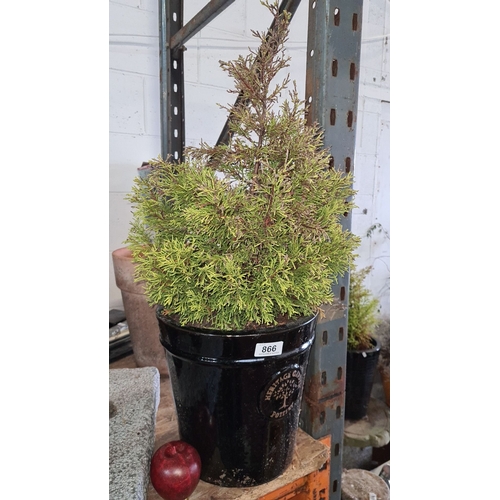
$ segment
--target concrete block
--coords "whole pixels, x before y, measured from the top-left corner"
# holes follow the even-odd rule
[[[246,16],[244,3],[240,1],[234,2],[210,22],[210,27],[221,31],[222,32],[228,32],[236,35],[243,36],[245,35],[245,22]],[[260,3],[252,1],[251,3],[259,4],[255,6],[260,8]]]
[[[110,193],[109,196],[109,282],[110,304],[110,308],[116,305],[122,304],[122,299],[121,292],[116,285],[112,261],[111,252],[124,246],[124,240],[127,238],[132,216],[130,203],[124,200],[125,193]]]
[[[361,243],[357,250],[359,256],[356,260],[356,264],[360,269],[364,267],[372,264],[371,253],[371,246],[368,238],[365,237],[367,228],[371,224],[368,224],[364,221],[360,221],[359,218],[355,221],[353,216],[352,227],[351,229],[354,235],[355,234],[361,238]]]
[[[356,199],[357,200],[360,195],[374,196],[374,185],[376,162],[377,158],[375,154],[365,154],[357,152],[355,157],[354,168],[354,187],[358,192]]]
[[[131,38],[129,37],[125,40],[121,37],[114,37],[110,40],[109,61],[110,68],[119,72],[125,72],[151,76],[157,79],[159,78],[159,44],[158,37],[154,38],[136,37]]]
[[[365,21],[369,24],[384,26],[385,25],[386,17],[385,12],[386,8],[389,4],[389,0],[369,0],[369,6],[368,15]]]
[[[160,135],[131,135],[127,134],[111,133],[109,137],[110,160],[109,171],[109,192],[115,192],[125,193],[130,191],[133,184],[134,178],[138,175],[137,170],[143,163],[157,157],[161,151],[161,146]]]
[[[109,393],[110,407],[109,430],[109,500],[145,500],[149,483],[149,470],[151,457],[154,450],[156,416],[160,398],[160,378],[158,370],[153,367],[130,369],[109,369]]]
[[[123,34],[145,36],[158,37],[158,11],[152,12],[127,5],[123,5],[118,3],[110,2],[109,7],[109,32],[110,36]]]
[[[389,316],[390,312],[390,257],[387,251],[385,255],[380,255],[375,250],[374,253],[375,257],[372,264],[373,266],[372,277],[370,283],[370,288],[373,292],[374,296],[379,300],[380,315],[384,316]]]
[[[383,82],[388,89],[390,86],[390,39],[388,36],[384,41],[384,49],[382,61],[382,73],[385,77],[385,81],[384,79]]]
[[[290,24],[290,28],[289,41],[287,45],[293,46],[296,44],[303,44],[305,47],[307,43],[308,21],[308,10],[311,2],[301,2],[298,7]]]
[[[375,155],[377,152],[377,141],[379,133],[380,123],[380,113],[373,113],[364,111],[358,118],[358,126],[360,129],[359,141],[357,141],[357,152],[364,154],[371,154]]]
[[[196,37],[189,40],[185,45],[186,49],[183,54],[184,64],[184,82],[189,82],[193,83],[198,82],[199,76],[199,60],[203,53],[199,49],[199,39]]]
[[[235,41],[221,39],[208,44],[206,40],[200,39],[199,58],[198,62],[199,68],[198,81],[203,84],[221,88],[225,90],[233,88],[233,80],[221,69],[219,61],[229,61],[237,58],[239,54],[245,54],[248,52],[247,45],[233,42]]]
[[[110,4],[112,4],[114,3],[122,5],[131,7],[140,8],[141,2],[141,0],[110,0]]]
[[[207,3],[205,0],[191,0],[188,2],[184,2],[184,25],[197,14]],[[147,0],[150,1],[152,0]]]
[[[119,132],[133,134],[145,134],[144,119],[144,88],[143,77],[122,72],[118,72],[111,70],[109,82],[110,93],[109,104],[110,109],[109,120],[109,124],[110,132]]]
[[[361,82],[359,89],[359,96],[372,98],[380,100],[390,102],[390,89],[387,87],[378,85],[372,81],[371,83],[367,83]]]
[[[160,101],[160,85],[158,77],[144,76],[144,116],[145,132],[147,135],[160,136],[161,132]]]
[[[198,146],[201,139],[213,146],[217,140],[227,117],[227,112],[217,106],[217,102],[225,105],[235,100],[236,96],[223,89],[209,86],[196,85],[185,83],[186,107],[186,114],[185,120],[186,130],[186,144]]]
[[[362,194],[358,192],[355,198],[355,203],[358,207],[352,210],[353,219],[352,222],[355,223],[355,218],[361,217],[365,219],[370,219],[371,221],[372,216],[371,212],[373,204],[373,196],[371,195]]]
[[[379,89],[383,89],[384,90],[382,99],[389,100],[389,76],[390,78],[389,72],[381,70],[383,69],[376,69],[369,67],[362,67],[360,73],[360,78],[361,86],[371,86],[376,88],[369,94],[373,94],[373,97],[381,93],[376,91]]]
[[[148,11],[154,13],[157,17],[158,13],[158,1],[156,0],[140,0],[140,8],[143,10]]]
[[[380,99],[375,98],[368,96],[360,96],[358,104],[358,113],[367,112],[375,113],[380,115],[382,112],[382,104]]]
[[[362,44],[366,44],[371,43],[376,39],[378,39],[382,37],[386,34],[385,30],[384,21],[378,24],[374,24],[366,22],[366,18],[362,26]]]
[[[110,245],[113,249],[123,247],[123,239],[127,238],[130,223],[132,219],[131,210],[131,205],[125,198],[126,193],[110,193],[110,208],[109,212],[111,228],[110,234],[118,234],[121,242],[116,246],[111,244],[116,242],[110,241]]]
[[[362,71],[364,68],[368,68],[380,71],[382,67],[382,55],[384,43],[384,38],[375,38],[370,40],[368,39],[363,40],[361,45],[360,62],[360,77],[364,76]]]

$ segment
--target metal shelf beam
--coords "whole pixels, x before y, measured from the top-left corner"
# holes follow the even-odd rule
[[[225,9],[235,1],[233,0],[212,0],[202,9],[185,25],[173,34],[170,40],[170,49],[174,51],[178,49]]]

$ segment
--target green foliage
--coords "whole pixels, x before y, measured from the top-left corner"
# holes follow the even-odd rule
[[[379,321],[378,314],[378,300],[373,297],[371,293],[364,285],[364,280],[371,270],[371,266],[358,271],[353,267],[350,274],[349,297],[348,326],[348,350],[362,350],[372,348],[371,338]]]
[[[242,103],[230,107],[230,142],[210,148],[206,143],[186,150],[186,161],[181,164],[159,158],[151,161],[152,171],[144,180],[138,177],[129,198],[134,208],[133,221],[127,242],[137,264],[137,280],[143,280],[150,303],[163,305],[169,314],[176,315],[181,323],[230,330],[275,324],[279,321],[312,314],[320,310],[320,306],[333,300],[331,284],[350,267],[359,238],[342,229],[341,220],[353,206],[352,178],[329,167],[329,154],[323,147],[321,129],[306,124],[304,102],[299,99],[295,86],[285,101],[278,106],[279,95],[289,83],[288,78],[271,90],[271,82],[278,71],[289,64],[284,54],[284,44],[288,35],[288,16],[278,17],[278,6],[265,3],[276,18],[275,28],[269,37],[254,33],[262,42],[260,50],[221,65],[235,80],[235,92],[242,92]]]
[[[385,229],[382,225],[381,223],[375,223],[368,229],[366,233],[366,237],[371,237],[373,233],[377,230],[378,233],[383,233],[386,238],[390,239],[389,233]]]

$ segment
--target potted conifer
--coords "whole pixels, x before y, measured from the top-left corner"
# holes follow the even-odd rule
[[[322,305],[333,301],[331,283],[348,270],[360,239],[343,229],[340,221],[353,206],[352,176],[338,172],[329,166],[330,154],[323,146],[321,129],[306,124],[304,102],[300,100],[295,85],[282,103],[279,98],[289,84],[289,77],[271,86],[276,73],[289,65],[284,46],[288,36],[289,13],[279,14],[278,4],[264,3],[276,20],[269,34],[253,32],[261,43],[260,49],[229,62],[221,62],[221,66],[234,80],[236,93],[243,97],[230,107],[230,143],[211,146],[202,142],[199,147],[186,149],[183,164],[160,158],[150,160],[150,174],[136,180],[130,198],[133,208],[133,219],[127,242],[136,262],[136,278],[145,282],[145,290],[151,304],[156,305],[161,341],[166,351],[178,419],[180,438],[198,449],[202,465],[201,480],[224,486],[252,486],[270,481],[284,472],[292,460],[305,374],[316,323]]]
[[[350,273],[349,294],[347,351],[346,374],[345,407],[345,418],[351,420],[358,420],[366,416],[376,370],[380,353],[380,344],[374,334],[379,321],[378,314],[378,301],[371,293],[369,289],[365,286],[364,281],[371,270],[371,266],[358,270],[353,266]]]

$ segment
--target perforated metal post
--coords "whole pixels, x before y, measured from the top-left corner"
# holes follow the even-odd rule
[[[236,0],[212,0],[204,7],[184,26],[183,21],[183,0],[159,0],[159,43],[160,65],[160,94],[161,146],[161,156],[166,159],[169,155],[175,160],[183,161],[184,157],[185,135],[184,82],[184,66],[183,53],[185,49],[184,44],[193,36]]]
[[[352,172],[355,147],[356,121],[359,80],[358,82],[361,42],[362,0],[309,0],[309,15],[306,76],[306,101],[309,105],[308,112],[308,122],[318,122],[324,132],[325,146],[331,150],[331,166],[343,172]],[[316,439],[331,434],[330,491],[324,498],[340,500],[341,496],[342,455],[344,424],[344,401],[347,342],[347,313],[349,282],[349,275],[345,274],[332,289],[339,302],[335,307],[326,307],[326,317],[319,321],[316,332],[316,339],[312,349],[304,391],[305,395],[301,416],[301,427]],[[351,213],[346,213],[342,222],[344,228],[351,229]]]
[[[183,64],[183,52],[181,47],[176,49],[171,49],[171,38],[183,26],[183,0],[159,0],[159,13],[160,29],[159,38],[160,60],[160,94],[161,144],[161,154],[164,159],[170,155],[175,159],[182,160],[185,141],[184,114],[184,87]]]

